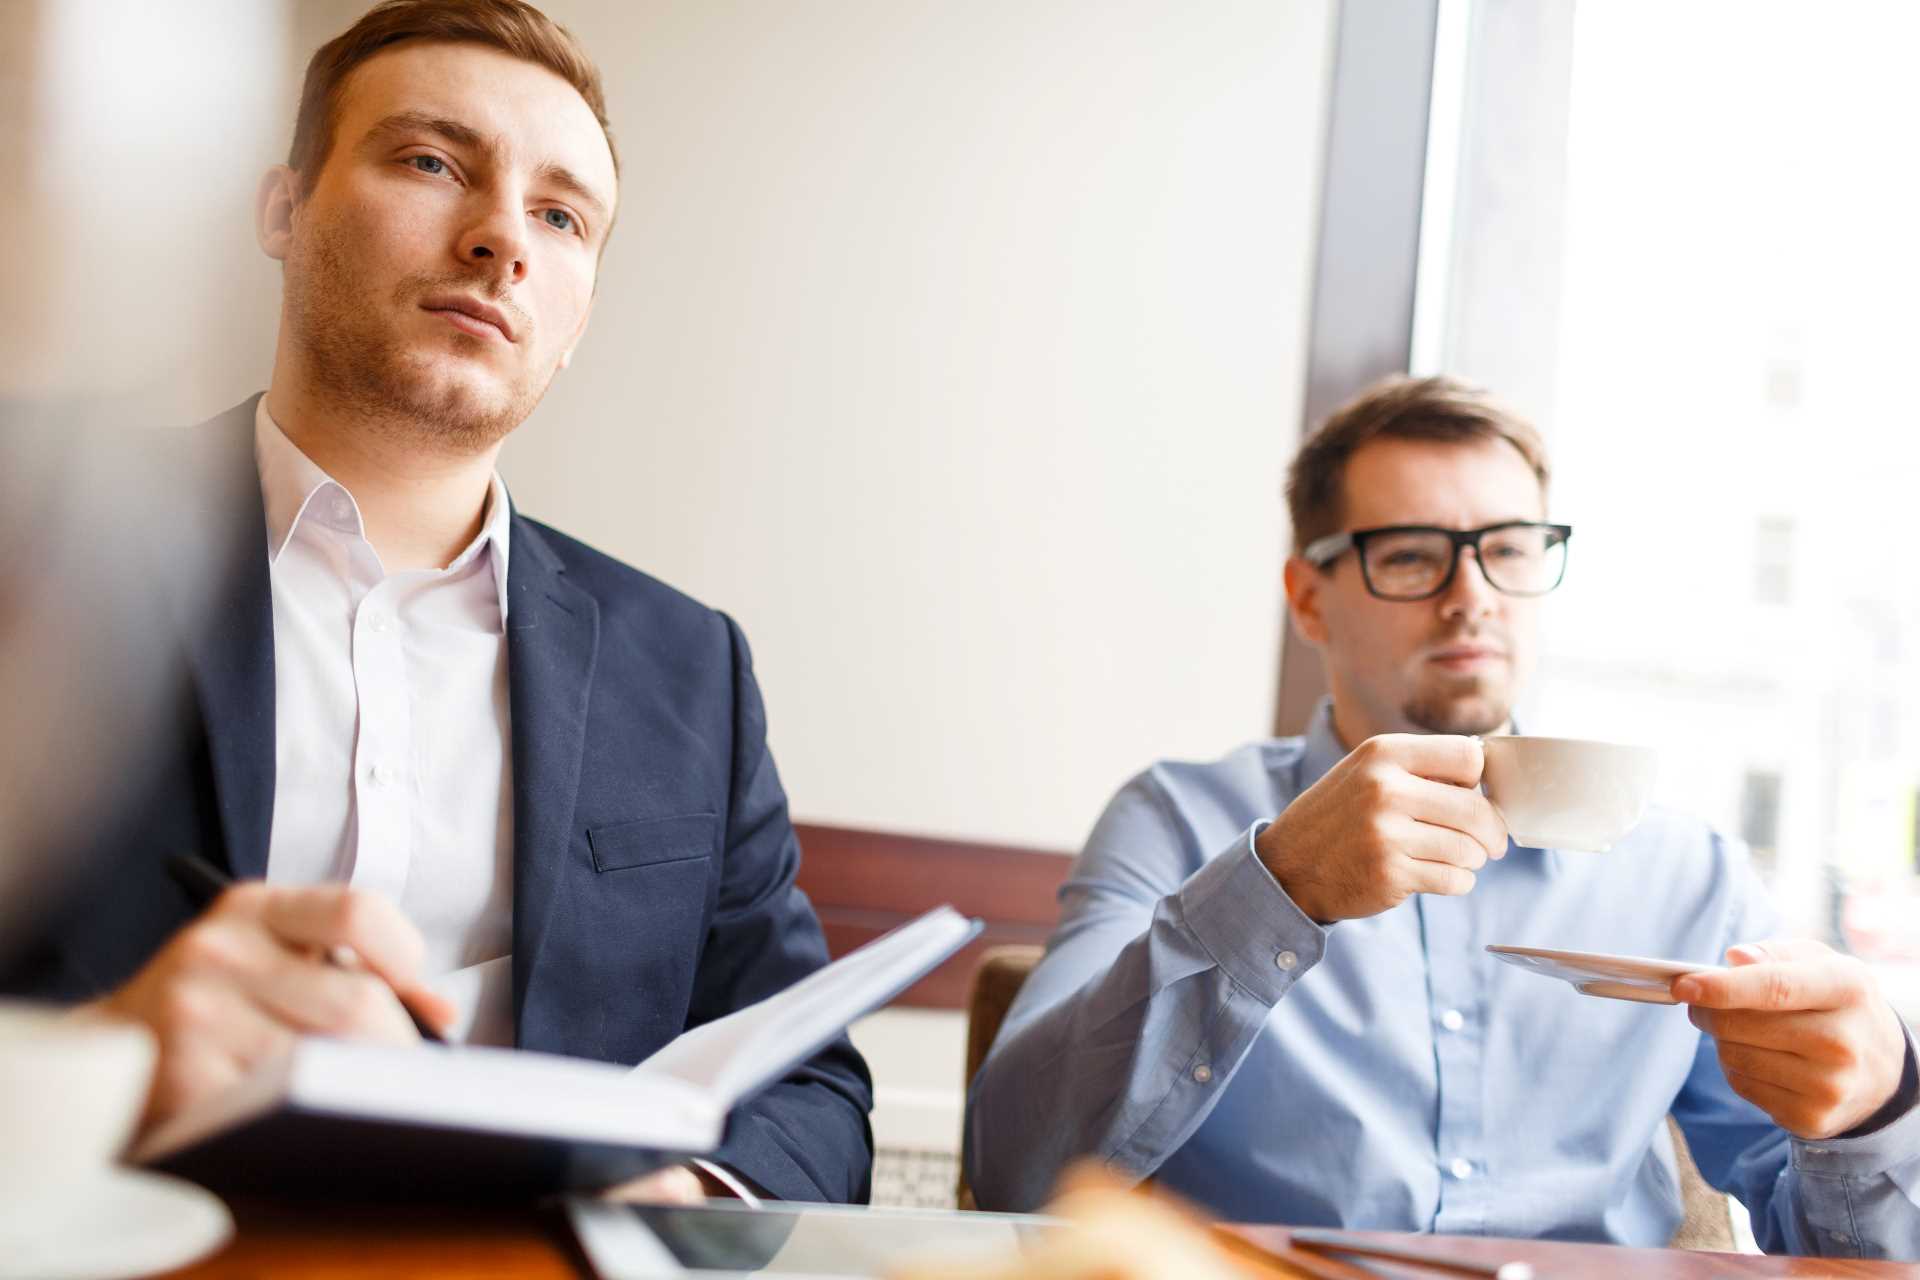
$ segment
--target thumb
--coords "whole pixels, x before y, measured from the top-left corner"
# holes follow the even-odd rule
[[[1785,962],[1823,959],[1833,955],[1832,950],[1823,943],[1809,939],[1786,938],[1744,942],[1731,946],[1725,954],[1728,965],[1737,967],[1769,962]]]
[[[451,999],[425,986],[413,986],[397,992],[406,1006],[423,1018],[444,1036],[448,1033],[458,1020],[459,1008]]]

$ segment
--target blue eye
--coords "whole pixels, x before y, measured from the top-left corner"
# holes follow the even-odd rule
[[[410,158],[408,162],[421,172],[437,176],[447,171],[445,162],[438,157],[430,155],[421,155]]]
[[[576,222],[572,215],[565,210],[553,208],[541,211],[541,215],[548,225],[559,231],[570,232],[576,230]]]

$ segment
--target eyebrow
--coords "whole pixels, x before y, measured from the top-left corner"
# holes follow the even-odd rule
[[[383,118],[368,130],[363,142],[371,144],[407,135],[423,133],[435,135],[458,147],[495,153],[504,149],[479,131],[459,121],[423,112],[400,112]],[[556,162],[548,161],[535,170],[535,178],[560,189],[589,207],[597,223],[604,223],[608,217],[608,208],[603,199],[582,179],[570,169]]]
[[[607,207],[598,195],[581,179],[566,167],[555,162],[547,162],[536,170],[536,177],[572,196],[589,207],[597,223],[604,224],[607,220]]]

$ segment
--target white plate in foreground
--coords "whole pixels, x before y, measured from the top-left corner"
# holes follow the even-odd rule
[[[1562,979],[1587,995],[1662,1004],[1676,1004],[1669,991],[1671,980],[1687,973],[1716,972],[1723,966],[1674,960],[1489,944],[1486,950],[1505,962],[1545,975]]]
[[[228,1241],[234,1229],[227,1207],[208,1191],[178,1179],[137,1169],[105,1168],[26,1221],[0,1212],[0,1278],[11,1280],[119,1280],[173,1270],[201,1258]]]

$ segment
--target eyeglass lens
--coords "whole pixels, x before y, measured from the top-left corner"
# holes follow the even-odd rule
[[[1380,534],[1368,540],[1365,550],[1365,569],[1373,591],[1388,598],[1420,598],[1437,592],[1454,564],[1454,540],[1442,531],[1414,531]],[[1501,591],[1522,596],[1548,593],[1558,584],[1564,568],[1567,545],[1554,531],[1537,527],[1519,526],[1487,531],[1479,540],[1478,560],[1489,582]]]

